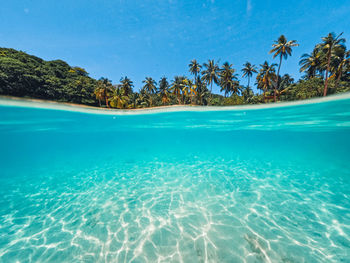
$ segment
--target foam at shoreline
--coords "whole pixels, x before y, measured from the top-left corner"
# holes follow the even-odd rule
[[[12,97],[0,96],[0,106],[16,107],[35,108],[54,110],[58,110],[103,115],[137,115],[161,113],[176,112],[198,112],[221,111],[254,110],[296,106],[327,102],[331,101],[344,100],[350,99],[350,92],[334,95],[324,97],[297,101],[250,105],[224,106],[185,106],[177,105],[160,107],[137,109],[111,109],[92,107],[83,105],[64,103],[32,99],[28,99]]]

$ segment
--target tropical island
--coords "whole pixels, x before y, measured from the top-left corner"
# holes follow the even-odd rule
[[[210,59],[201,65],[195,58],[189,63],[188,68],[191,77],[183,76],[175,76],[170,80],[164,76],[158,81],[150,77],[146,77],[139,91],[134,91],[133,81],[126,76],[121,78],[119,83],[113,85],[111,80],[103,77],[97,80],[89,76],[85,69],[81,67],[73,67],[61,60],[46,61],[42,59],[11,48],[0,48],[0,95],[40,99],[110,108],[129,109],[175,105],[190,105],[223,106],[299,100],[319,97],[342,92],[350,91],[350,53],[345,44],[346,40],[342,38],[342,34],[328,33],[314,48],[311,53],[302,55],[300,59],[300,72],[305,73],[297,82],[288,74],[280,75],[280,70],[284,60],[292,55],[292,49],[300,45],[294,40],[289,41],[283,34],[275,41],[269,53],[278,60],[277,64],[266,61],[259,66],[246,62],[240,70],[234,69],[232,64],[225,62],[220,66],[216,61]],[[224,95],[211,93],[213,85],[218,85]],[[240,84],[239,76],[248,79],[248,85],[244,86]],[[255,80],[258,93],[254,93],[251,83]]]

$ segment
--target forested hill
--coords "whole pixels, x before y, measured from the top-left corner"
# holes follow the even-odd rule
[[[97,101],[94,94],[94,90],[96,86],[96,80],[88,76],[88,73],[82,68],[76,67],[72,67],[65,62],[61,60],[46,61],[40,58],[13,49],[5,48],[0,48],[0,95],[5,95],[36,98],[59,101],[93,105],[97,105]]]

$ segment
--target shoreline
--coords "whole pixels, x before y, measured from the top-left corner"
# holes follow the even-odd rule
[[[22,102],[30,102],[46,104],[58,105],[72,107],[85,108],[94,110],[111,111],[121,111],[119,110],[126,111],[135,111],[151,109],[159,109],[177,107],[211,107],[211,106],[189,105],[175,105],[157,106],[141,108],[119,109],[115,108],[111,108],[92,106],[87,105],[83,104],[79,104],[67,102],[61,102],[49,100],[39,99],[34,98],[18,97],[14,96],[0,95],[0,107],[2,105],[1,101],[8,100]],[[224,106],[219,106],[222,107],[226,107]]]
[[[148,114],[172,112],[201,112],[224,111],[251,110],[268,109],[272,108],[298,106],[317,103],[321,103],[338,100],[350,99],[350,92],[346,92],[325,97],[319,97],[305,100],[260,104],[251,104],[228,106],[209,106],[187,105],[177,105],[159,106],[146,108],[130,109],[101,108],[87,105],[53,101],[47,100],[0,95],[0,106],[14,107],[35,108],[54,110],[60,110],[84,113],[110,115],[131,115]]]

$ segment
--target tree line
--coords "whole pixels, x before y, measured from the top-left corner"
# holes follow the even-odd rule
[[[241,77],[248,80],[247,86],[240,85],[238,73],[228,61],[220,65],[214,60],[209,60],[205,63],[201,64],[194,59],[189,63],[188,68],[191,77],[183,76],[175,76],[171,81],[164,77],[157,81],[150,77],[146,77],[140,90],[135,93],[133,81],[127,77],[121,78],[118,84],[113,85],[111,80],[104,78],[97,80],[91,78],[83,68],[70,66],[62,60],[46,61],[19,51],[4,48],[0,48],[0,94],[13,96],[38,98],[106,107],[126,109],[180,104],[185,105],[226,105],[251,104],[304,99],[341,92],[350,91],[350,51],[346,49],[345,40],[340,34],[329,33],[320,43],[316,44],[311,53],[302,55],[300,61],[300,72],[304,73],[301,79],[296,82],[289,74],[280,75],[282,64],[291,55],[293,49],[300,45],[294,40],[288,40],[283,34],[275,41],[270,52],[273,59],[278,58],[278,64],[266,62],[258,66],[246,61],[241,70]],[[212,93],[213,84],[219,86],[223,95]],[[250,83],[254,80],[258,93],[254,93]]]

